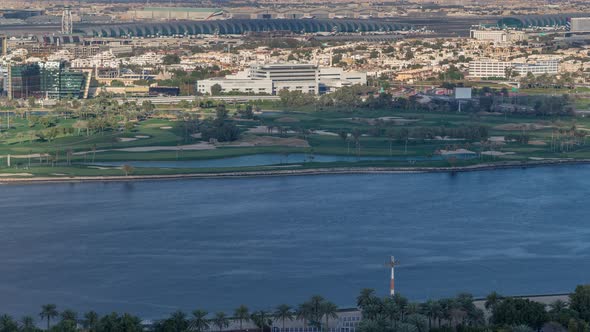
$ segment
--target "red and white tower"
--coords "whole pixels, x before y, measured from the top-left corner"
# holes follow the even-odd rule
[[[390,295],[392,298],[395,294],[395,265],[397,265],[397,263],[395,260],[394,256],[391,256],[390,259],[390,265],[389,263],[391,270],[390,289]]]

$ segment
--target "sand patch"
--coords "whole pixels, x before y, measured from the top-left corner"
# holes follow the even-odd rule
[[[103,170],[107,170],[111,169],[110,167],[96,166],[88,166],[88,168]]]
[[[441,155],[459,155],[472,154],[476,154],[475,152],[465,149],[457,149],[455,150],[440,150],[437,152]]]
[[[203,142],[199,143],[187,145],[173,146],[157,146],[135,147],[126,148],[107,150],[102,151],[114,151],[135,152],[140,152],[163,151],[177,151],[184,150],[188,151],[207,150],[215,149],[215,146],[207,142]]]
[[[321,130],[316,130],[312,133],[319,135],[326,136],[339,136],[339,134],[332,132]]]
[[[32,158],[47,157],[48,155],[49,154],[44,154],[34,153],[34,154],[16,155],[11,155],[11,158]],[[2,158],[4,158],[3,156]]]
[[[19,177],[28,176],[33,176],[33,174],[29,173],[0,173],[0,177],[11,177],[15,176]]]
[[[287,117],[277,118],[276,122],[289,123],[296,123],[301,121],[295,118],[289,117]]]
[[[488,141],[497,143],[499,142],[504,143],[505,141],[505,136],[492,136],[488,138]]]
[[[550,160],[573,160],[573,158],[552,158],[534,157],[529,157],[528,159],[537,161]]]
[[[494,127],[493,128],[493,129],[498,130],[508,131],[527,130],[540,130],[548,128],[552,128],[549,126],[537,123],[509,123],[507,124],[498,125]]]
[[[269,133],[269,130],[267,126],[255,126],[257,127],[249,128],[247,131],[247,133],[259,134],[262,133]]]
[[[532,140],[528,142],[529,145],[538,146],[546,146],[547,144],[546,142],[538,140]]]
[[[435,135],[434,140],[447,141],[463,141],[466,139],[462,138],[452,138],[448,136],[440,137],[442,136],[436,136]]]
[[[286,138],[281,137],[265,136],[250,136],[242,139],[236,142],[221,144],[219,144],[224,146],[239,147],[267,146],[275,146],[298,147],[308,147],[310,146],[308,142],[302,139],[290,137]]]
[[[509,152],[491,151],[485,151],[480,153],[483,155],[492,156],[499,156],[514,155],[517,153],[513,152]]]
[[[492,112],[480,111],[475,114],[482,116],[500,116],[504,114],[497,112]]]
[[[129,142],[136,141],[139,139],[135,138],[129,138],[121,137],[123,138],[118,138],[118,141],[123,142]]]

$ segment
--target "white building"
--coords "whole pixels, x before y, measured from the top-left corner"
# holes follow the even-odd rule
[[[258,94],[272,94],[273,90],[273,81],[265,79],[263,80],[239,79],[217,78],[213,78],[211,79],[201,80],[197,82],[197,91],[202,94],[211,94],[212,88],[216,84],[220,86],[222,93],[231,93]]]
[[[120,66],[120,62],[113,53],[111,50],[99,53],[89,58],[76,58],[71,61],[71,68],[107,68],[118,69]]]
[[[512,68],[513,64],[510,62],[504,62],[489,60],[485,60],[481,61],[471,61],[469,64],[469,76],[474,77],[505,77],[507,69]]]
[[[522,41],[527,39],[527,35],[522,31],[496,30],[470,30],[470,34],[471,38],[478,40],[486,41],[490,41],[496,43],[504,43],[511,42]]]
[[[505,62],[490,60],[482,60],[480,61],[471,61],[469,64],[469,76],[474,77],[506,77],[507,72],[511,70],[517,73],[521,76],[526,76],[529,72],[535,75],[548,74],[557,74],[559,71],[559,60],[546,60],[534,62]]]
[[[345,86],[360,85],[367,85],[367,72],[349,71],[345,71],[340,67],[319,67],[319,74],[318,78],[321,90],[327,92],[333,91]]]
[[[304,93],[318,94],[322,91],[331,91],[346,86],[357,84],[367,84],[367,77],[366,73],[358,72],[346,72],[339,68],[321,68],[312,64],[256,64],[243,71],[221,78],[202,80],[197,83],[197,92],[204,94],[211,93],[211,87],[219,83],[222,92],[265,93],[276,95],[282,90],[295,91],[300,91]]]
[[[149,52],[133,57],[131,57],[124,63],[129,64],[141,66],[151,66],[158,65],[163,63],[163,55],[160,55],[153,52]]]
[[[586,17],[584,18],[571,18],[571,20],[570,25],[571,23],[570,30],[573,32],[590,32],[590,17]]]

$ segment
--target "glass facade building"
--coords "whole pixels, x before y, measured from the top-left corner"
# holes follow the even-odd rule
[[[31,97],[49,99],[55,99],[72,98],[77,99],[81,97],[86,83],[86,74],[82,72],[71,71],[65,66],[65,62],[41,62],[35,64],[15,65],[10,68],[9,82],[10,84],[8,91],[10,97],[16,99],[22,99]]]

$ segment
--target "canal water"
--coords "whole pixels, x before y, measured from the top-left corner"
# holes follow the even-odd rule
[[[139,182],[131,183],[74,183],[0,186],[0,312],[19,316],[25,314],[37,315],[43,303],[56,303],[60,309],[71,308],[80,312],[92,309],[101,312],[126,311],[148,318],[160,318],[177,309],[231,310],[243,303],[254,309],[268,309],[284,302],[295,305],[318,293],[342,306],[352,306],[360,289],[369,286],[385,296],[389,283],[389,272],[384,265],[392,254],[400,261],[396,283],[398,292],[414,300],[444,297],[465,291],[481,297],[494,290],[506,294],[558,293],[572,290],[577,284],[589,282],[590,270],[590,166],[561,166],[451,174],[341,175]]]

